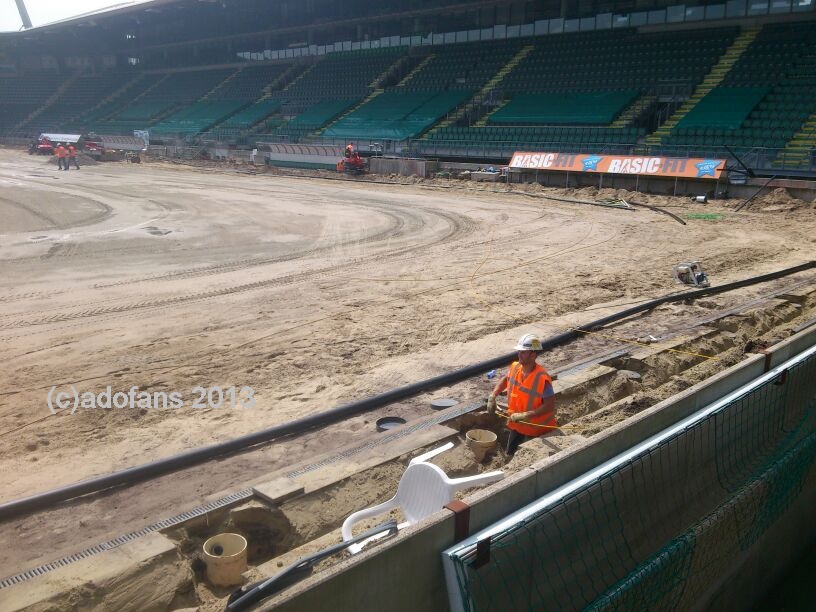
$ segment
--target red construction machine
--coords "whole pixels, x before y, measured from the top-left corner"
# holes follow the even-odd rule
[[[366,173],[366,163],[365,161],[354,148],[352,144],[349,144],[345,149],[344,158],[337,163],[336,168],[337,171],[355,175],[360,175]]]

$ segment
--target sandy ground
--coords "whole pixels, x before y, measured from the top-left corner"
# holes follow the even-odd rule
[[[558,333],[573,316],[575,324],[601,316],[599,309],[677,291],[669,273],[673,264],[687,259],[702,259],[717,284],[809,261],[816,251],[816,209],[782,191],[757,199],[748,210],[734,212],[739,201],[697,203],[687,199],[593,190],[549,190],[534,186],[501,187],[442,180],[393,185],[245,173],[234,169],[196,168],[161,163],[101,164],[61,173],[48,160],[0,149],[0,392],[0,501],[6,501],[261,429],[507,352],[521,332]],[[67,391],[71,384],[79,393],[113,391],[179,392],[183,405],[175,409],[83,409],[49,412],[48,390]],[[684,227],[666,215],[640,209],[634,212],[548,200],[547,195],[582,199],[619,196],[660,206],[688,220]],[[235,387],[238,402],[253,389],[253,408],[194,409],[195,387]],[[325,437],[286,448],[292,463],[327,449]],[[216,482],[204,495],[220,491],[224,483]],[[337,429],[362,427],[356,420]]]

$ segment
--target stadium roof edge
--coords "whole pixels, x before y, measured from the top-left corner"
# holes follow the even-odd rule
[[[185,0],[127,0],[118,4],[72,17],[16,31],[0,32],[0,37],[20,37],[30,33],[38,33],[57,28],[80,25],[84,22],[94,21],[100,18],[107,18],[125,15],[157,7],[185,2]]]

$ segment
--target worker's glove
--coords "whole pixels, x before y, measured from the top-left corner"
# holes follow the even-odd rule
[[[495,414],[496,409],[497,405],[496,400],[496,396],[491,393],[488,397],[486,403],[486,407],[488,414]]]
[[[528,420],[528,416],[526,412],[518,412],[510,415],[510,421],[513,422],[527,421]]]

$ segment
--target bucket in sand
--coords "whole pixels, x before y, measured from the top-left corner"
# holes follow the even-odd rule
[[[214,585],[223,586],[241,585],[243,581],[241,574],[247,569],[247,541],[243,536],[233,533],[222,533],[208,539],[203,545],[203,559],[206,563],[208,580]]]
[[[484,460],[486,456],[494,451],[497,444],[497,435],[493,432],[489,430],[479,429],[471,429],[466,434],[466,438],[467,444],[473,453],[477,461],[480,462]]]

